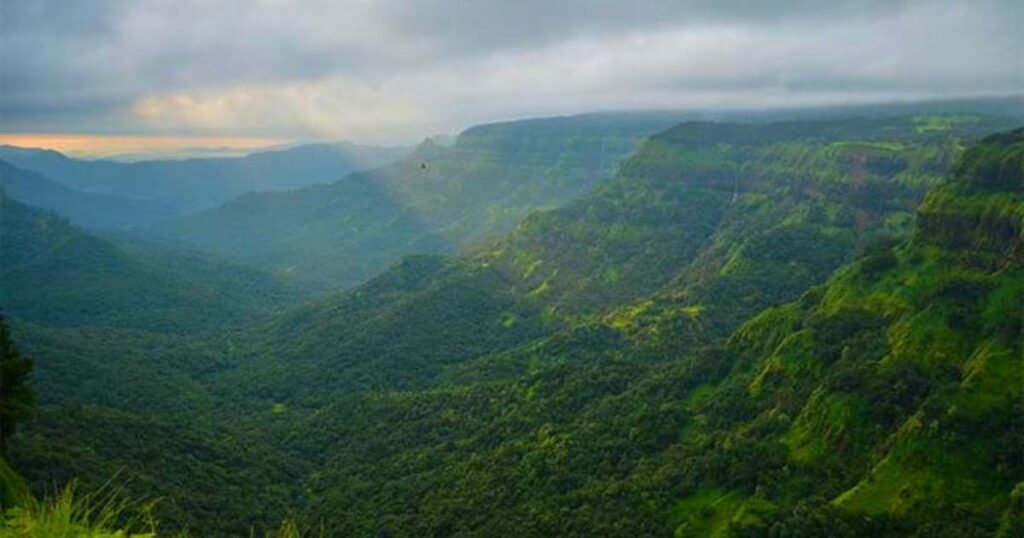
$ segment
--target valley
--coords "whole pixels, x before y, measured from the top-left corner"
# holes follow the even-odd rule
[[[118,234],[83,230],[60,216],[24,204],[36,200],[15,189],[2,197],[0,301],[18,347],[35,361],[36,416],[21,426],[9,460],[37,493],[75,478],[86,489],[115,480],[131,497],[158,500],[153,511],[162,528],[218,537],[273,532],[286,517],[331,536],[1013,536],[1022,520],[1017,494],[1024,477],[1021,358],[1024,134],[1016,117],[974,115],[964,122],[938,113],[708,122],[668,114],[555,118],[470,127],[449,148],[428,142],[391,164],[288,192],[245,194],[222,205]],[[7,176],[43,183],[42,173],[8,169]]]

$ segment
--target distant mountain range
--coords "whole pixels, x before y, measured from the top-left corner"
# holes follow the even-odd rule
[[[72,326],[87,318],[94,325],[141,328],[159,328],[172,331],[201,327],[208,323],[202,312],[215,312],[218,319],[250,320],[252,316],[300,299],[302,291],[257,270],[224,263],[201,254],[100,237],[79,229],[60,216],[27,206],[0,192],[0,302],[6,314],[45,325]]]
[[[86,160],[74,159],[52,150],[0,146],[0,159],[19,168],[35,171],[60,184],[79,191],[145,201],[158,204],[178,213],[213,207],[246,192],[285,190],[337,180],[353,171],[377,166],[396,160],[409,152],[408,148],[386,148],[340,143],[304,145],[286,149],[258,152],[242,157],[201,158],[174,160],[143,161],[128,163],[105,160]]]
[[[60,184],[36,172],[18,168],[0,160],[0,186],[8,196],[30,206],[52,211],[66,217],[74,224],[88,229],[101,230],[115,230],[150,224],[173,216],[176,212],[158,201],[79,191]]]

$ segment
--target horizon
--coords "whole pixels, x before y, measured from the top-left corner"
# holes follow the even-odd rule
[[[717,122],[723,116],[748,115],[746,120],[731,118],[727,121],[750,121],[752,116],[775,114],[809,114],[813,117],[855,117],[871,107],[889,109],[889,113],[906,114],[905,107],[926,106],[948,106],[957,114],[956,106],[1017,102],[1017,112],[1024,117],[1024,92],[995,95],[970,95],[936,98],[814,104],[799,106],[733,107],[698,109],[635,109],[595,110],[571,113],[491,119],[463,126],[451,133],[430,132],[409,143],[378,144],[352,139],[291,139],[268,136],[222,136],[198,134],[104,134],[74,133],[9,133],[0,131],[0,145],[29,150],[34,149],[51,150],[76,159],[134,162],[153,160],[171,160],[201,158],[242,157],[256,153],[312,144],[347,143],[370,147],[409,147],[437,137],[457,137],[467,130],[477,126],[556,118],[584,117],[606,114],[672,114],[702,116]]]

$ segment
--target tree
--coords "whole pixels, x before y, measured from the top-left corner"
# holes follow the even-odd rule
[[[4,319],[0,314],[0,455],[6,456],[9,438],[14,434],[16,426],[30,415],[35,402],[35,396],[31,387],[28,383],[32,369],[32,364],[30,360],[22,356],[10,338],[10,331]]]

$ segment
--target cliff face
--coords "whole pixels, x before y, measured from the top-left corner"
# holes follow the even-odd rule
[[[913,116],[868,120],[812,121],[759,124],[685,123],[650,138],[631,158],[625,160],[614,179],[562,208],[532,215],[481,257],[500,268],[524,292],[538,294],[566,314],[588,314],[660,291],[683,306],[715,310],[724,322],[714,330],[719,337],[767,305],[788,301],[872,244],[907,233],[914,211],[929,189],[944,182],[961,152],[963,141],[984,132],[983,122],[940,132],[917,132]]]
[[[957,167],[955,173],[956,180],[948,186],[931,193],[919,211],[919,241],[971,258],[973,262],[995,267],[1021,262],[1024,238],[1024,204],[1024,132],[1018,130],[1010,133],[996,135],[966,154]]]
[[[990,137],[964,153],[951,182],[931,192],[917,213],[917,228],[910,242],[898,248],[876,250],[838,273],[828,284],[805,295],[800,302],[768,311],[741,328],[731,343],[738,353],[752,358],[746,388],[760,412],[753,421],[778,422],[775,438],[785,444],[793,469],[817,469],[837,478],[830,504],[858,528],[935,535],[951,532],[1019,534],[1020,485],[1024,479],[1024,429],[1020,420],[1024,407],[1024,270],[1020,253],[1024,186],[1021,182],[1024,130]]]

